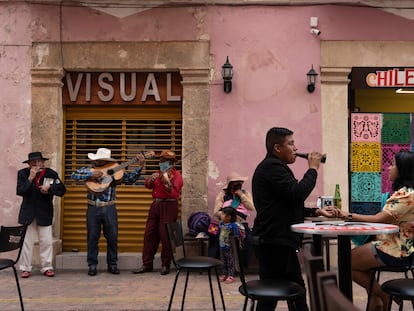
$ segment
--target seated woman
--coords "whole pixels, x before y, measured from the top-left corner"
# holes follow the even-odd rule
[[[398,233],[390,234],[377,235],[374,240],[361,246],[357,247],[352,250],[352,272],[353,280],[368,291],[370,282],[371,273],[370,269],[373,268],[387,265],[394,266],[407,266],[411,259],[410,255],[414,252],[413,242],[414,224],[414,152],[400,151],[395,156],[392,163],[389,168],[389,180],[393,183],[392,188],[394,192],[387,201],[382,211],[374,215],[366,215],[350,213],[341,210],[341,216],[352,221],[386,223],[398,225],[400,229]],[[385,310],[389,297],[382,291],[378,282],[375,282],[373,289],[369,310]]]

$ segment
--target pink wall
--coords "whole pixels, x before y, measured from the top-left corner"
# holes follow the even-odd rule
[[[0,197],[2,198],[0,208],[0,224],[16,224],[19,203],[15,196],[17,170],[22,167],[21,161],[25,160],[31,144],[30,133],[30,121],[31,117],[30,100],[30,50],[31,44],[29,31],[30,23],[30,11],[27,6],[10,6],[2,4],[0,8],[0,102],[0,140],[1,144],[0,155],[3,163],[2,172],[2,178],[0,178]]]
[[[236,7],[217,6],[190,8],[160,8],[147,10],[122,18],[84,7],[62,7],[62,25],[60,25],[60,8],[56,6],[0,3],[0,87],[1,93],[0,138],[3,146],[1,155],[6,167],[0,182],[0,196],[6,200],[0,211],[0,219],[16,219],[20,202],[15,195],[16,173],[31,150],[30,129],[30,50],[32,42],[47,41],[58,41],[61,35],[63,41],[151,41],[210,40],[212,66],[214,73],[211,86],[210,125],[210,144],[209,207],[213,205],[215,196],[225,180],[228,172],[235,170],[249,178],[245,185],[250,190],[252,174],[256,165],[265,156],[264,139],[266,131],[273,126],[284,126],[294,130],[297,147],[302,151],[320,150],[322,141],[320,84],[317,85],[315,93],[309,94],[306,89],[306,73],[312,64],[319,71],[321,40],[414,40],[413,21],[375,9],[339,6],[279,7],[256,6]],[[223,93],[220,72],[227,54],[234,68],[233,91],[229,94]],[[319,17],[319,28],[323,33],[318,37],[310,33],[310,16]],[[299,160],[292,167],[299,177],[304,173],[306,162]],[[320,178],[313,197],[319,196],[322,183]]]

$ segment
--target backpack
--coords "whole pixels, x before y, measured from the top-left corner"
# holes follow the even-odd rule
[[[211,221],[210,217],[207,213],[203,212],[196,212],[191,214],[188,220],[189,235],[193,236],[197,236],[198,233],[203,232],[207,233]]]

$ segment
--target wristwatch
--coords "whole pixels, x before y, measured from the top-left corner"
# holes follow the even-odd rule
[[[353,219],[353,217],[352,213],[349,213],[348,216],[348,221],[352,221]]]

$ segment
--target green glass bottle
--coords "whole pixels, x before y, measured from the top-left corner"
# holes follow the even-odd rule
[[[341,209],[341,201],[340,188],[339,184],[336,184],[335,189],[334,202],[334,206],[336,206],[336,208]]]

